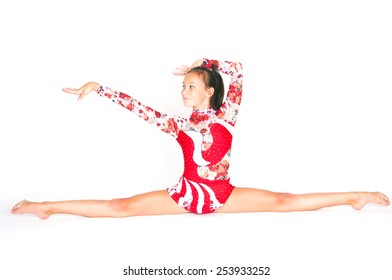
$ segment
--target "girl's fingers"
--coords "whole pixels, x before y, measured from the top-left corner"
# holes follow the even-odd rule
[[[75,94],[79,94],[79,89],[71,88],[62,88],[63,91],[67,93]]]
[[[191,67],[186,65],[182,65],[178,67],[176,67],[176,69],[172,72],[174,75],[181,76],[186,75],[188,71],[189,71]]]
[[[182,76],[186,74],[186,72],[182,71],[173,71],[172,73],[177,76]]]

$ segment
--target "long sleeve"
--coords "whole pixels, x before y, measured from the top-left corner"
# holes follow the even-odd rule
[[[120,105],[130,111],[149,123],[154,125],[162,131],[171,135],[174,137],[177,137],[180,130],[182,130],[186,125],[186,119],[181,117],[175,116],[170,116],[166,114],[163,114],[155,110],[150,107],[143,104],[134,98],[124,93],[113,90],[111,88],[107,87],[100,86],[97,91],[100,96],[109,98],[111,100],[115,103]]]
[[[233,125],[234,125],[237,119],[238,112],[242,97],[243,73],[242,64],[238,62],[223,61],[217,60],[213,60],[204,58],[203,61],[202,66],[212,69],[212,65],[216,65],[221,73],[225,74],[230,76],[230,82],[226,97],[217,113],[218,116]]]

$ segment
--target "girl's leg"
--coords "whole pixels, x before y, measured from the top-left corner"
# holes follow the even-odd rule
[[[265,212],[263,211],[275,212],[306,211],[315,210],[326,207],[342,205],[349,205],[358,210],[362,209],[367,203],[375,203],[387,206],[390,203],[388,197],[381,193],[377,192],[358,192],[324,193],[295,194],[283,193],[277,193],[260,189],[246,188],[234,188],[232,193],[224,205],[215,212]]]
[[[187,213],[189,212],[175,203],[166,190],[160,190],[138,195],[128,198],[124,198],[109,200],[74,200],[66,201],[44,202],[32,202],[25,200],[21,201],[12,208],[11,213],[18,214],[32,213],[43,219],[47,218],[53,214],[70,214],[88,217],[124,217],[142,215],[174,214]]]

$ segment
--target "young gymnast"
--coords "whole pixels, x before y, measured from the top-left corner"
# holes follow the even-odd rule
[[[64,92],[77,95],[79,100],[93,91],[131,111],[149,123],[175,138],[182,148],[184,159],[184,173],[176,184],[167,188],[130,197],[107,200],[78,200],[43,202],[34,202],[23,200],[16,204],[10,211],[14,214],[33,213],[44,220],[53,214],[70,214],[88,217],[126,217],[140,215],[176,214],[193,212],[199,214],[212,213],[257,212],[270,211],[279,212],[316,210],[321,208],[347,204],[357,210],[362,209],[367,203],[374,203],[386,206],[390,204],[388,197],[380,192],[347,192],[295,194],[275,192],[254,188],[244,188],[231,185],[228,171],[230,162],[232,138],[232,130],[236,123],[239,108],[241,103],[243,76],[241,63],[208,59],[201,59],[194,62],[192,66],[182,65],[172,73],[178,76],[184,76],[182,94],[183,104],[193,109],[189,118],[163,114],[143,104],[129,95],[103,86],[95,82],[88,82],[80,88],[63,88]],[[221,73],[230,76],[230,84],[225,96],[224,84]]]

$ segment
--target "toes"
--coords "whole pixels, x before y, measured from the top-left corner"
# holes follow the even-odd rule
[[[389,199],[385,194],[378,192],[377,193],[383,202],[384,205],[389,205],[390,203]]]
[[[385,194],[378,192],[376,192],[377,197],[378,197],[377,199],[378,203],[382,204],[383,205],[388,206],[390,203],[389,199]]]
[[[12,213],[15,213],[25,202],[26,204],[26,200],[22,200],[18,202],[11,210]]]
[[[21,202],[19,202],[11,209],[14,210],[15,210],[20,207]]]

